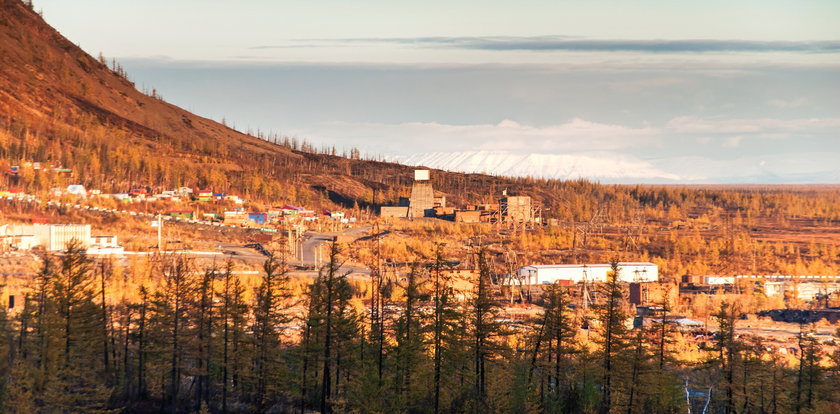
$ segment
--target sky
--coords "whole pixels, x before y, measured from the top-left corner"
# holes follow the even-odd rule
[[[163,98],[198,114],[235,125],[237,129],[282,134],[341,149],[356,147],[368,155],[437,167],[519,175],[548,175],[563,178],[585,177],[605,182],[674,183],[840,183],[840,10],[836,0],[689,1],[685,0],[593,1],[395,1],[144,0],[34,0],[48,22],[91,54],[117,58],[140,89],[155,89]]]

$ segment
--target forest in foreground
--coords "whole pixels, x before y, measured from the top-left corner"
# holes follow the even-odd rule
[[[282,256],[270,256],[257,280],[246,286],[230,264],[201,265],[180,254],[153,258],[148,277],[131,292],[118,263],[91,259],[75,244],[58,258],[46,258],[19,315],[1,314],[0,407],[11,413],[161,413],[361,412],[368,413],[670,413],[695,412],[722,413],[832,413],[840,410],[840,350],[827,353],[802,325],[796,358],[786,359],[759,339],[735,335],[734,324],[740,314],[738,303],[722,303],[712,316],[719,328],[706,347],[702,361],[682,361],[672,345],[677,332],[663,320],[648,327],[629,329],[625,287],[613,276],[597,287],[601,300],[583,314],[576,310],[565,288],[553,285],[542,297],[543,314],[532,320],[514,322],[503,318],[491,281],[493,270],[483,246],[469,252],[479,272],[466,293],[451,288],[449,252],[440,244],[433,246],[434,255],[414,261],[400,278],[386,278],[378,269],[386,258],[375,255],[370,261],[371,275],[366,285],[350,279],[340,270],[346,251],[335,241],[317,278],[302,285],[290,277]]]

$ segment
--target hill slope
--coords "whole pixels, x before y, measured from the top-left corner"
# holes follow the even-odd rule
[[[33,122],[48,120],[75,127],[79,121],[94,119],[101,123],[123,128],[137,137],[159,142],[165,140],[181,143],[191,143],[195,147],[223,144],[225,140],[234,139],[251,151],[276,151],[278,149],[260,140],[237,132],[218,123],[195,115],[163,101],[139,92],[123,75],[108,68],[105,63],[91,57],[44,22],[42,18],[17,0],[0,0],[0,60],[0,108],[3,114],[16,113]]]
[[[139,92],[120,69],[112,70],[103,62],[90,56],[45,23],[41,17],[17,0],[0,0],[0,127],[6,131],[0,143],[4,147],[6,158],[68,164],[86,172],[90,184],[97,185],[97,173],[117,179],[147,154],[154,154],[157,162],[148,164],[146,173],[154,173],[150,164],[162,165],[174,160],[189,161],[199,164],[209,162],[200,155],[211,157],[227,157],[236,148],[234,159],[253,160],[255,156],[294,156],[289,150],[238,132],[211,120],[197,116],[156,98]],[[91,157],[115,158],[121,155],[132,158],[124,163],[93,163]],[[240,169],[234,164],[227,169]]]

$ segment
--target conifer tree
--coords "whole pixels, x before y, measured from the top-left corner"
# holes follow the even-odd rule
[[[236,339],[243,336],[244,314],[248,311],[244,305],[242,296],[243,292],[239,279],[233,276],[233,261],[227,260],[223,274],[222,289],[218,294],[221,300],[220,319],[221,357],[221,413],[228,413],[231,398],[233,372],[238,365],[235,350],[239,349]]]
[[[256,301],[254,309],[254,325],[253,329],[255,349],[254,367],[257,382],[256,386],[255,401],[258,410],[262,411],[266,409],[271,394],[275,394],[282,389],[277,387],[283,378],[280,374],[281,362],[280,348],[281,344],[278,327],[287,324],[290,320],[284,309],[289,305],[290,294],[287,287],[288,279],[286,275],[287,269],[284,258],[277,259],[272,253],[263,265],[263,276],[256,293]]]
[[[618,387],[618,366],[620,362],[618,356],[622,354],[626,345],[626,328],[624,324],[627,316],[623,308],[623,301],[624,295],[619,280],[620,269],[616,260],[611,263],[611,270],[607,277],[607,281],[604,287],[606,301],[600,308],[599,316],[601,335],[602,381],[601,398],[599,409],[599,413],[608,413],[614,405],[615,392]]]
[[[341,386],[342,377],[348,373],[349,361],[343,359],[358,334],[358,316],[350,307],[349,301],[352,296],[353,291],[347,280],[347,273],[341,273],[341,249],[335,239],[329,245],[329,261],[319,272],[319,276],[308,291],[309,308],[307,313],[303,360],[305,368],[302,375],[303,396],[305,400],[313,395],[309,389],[308,376],[317,372],[320,379],[320,389],[316,394],[319,408],[322,413],[333,412],[336,404],[342,402],[343,396],[337,392],[347,388]],[[314,371],[316,366],[320,366],[320,372]]]
[[[422,287],[423,282],[419,273],[418,264],[414,263],[406,276],[406,281],[403,287],[405,301],[403,305],[401,314],[397,322],[396,337],[397,344],[395,349],[397,364],[401,373],[398,377],[397,389],[405,410],[409,412],[414,412],[418,409],[415,405],[419,399],[417,390],[418,386],[415,375],[422,364],[425,336],[427,327],[419,311],[419,304],[423,299]]]
[[[546,412],[567,412],[575,410],[575,385],[571,374],[572,358],[577,351],[573,321],[573,315],[569,307],[569,301],[566,289],[558,285],[551,285],[544,288],[543,295],[545,308],[542,321],[534,338],[528,377],[529,384],[533,384],[533,376],[536,369],[539,376],[538,387],[540,403]]]
[[[458,311],[455,306],[451,284],[452,280],[445,272],[448,266],[444,258],[444,244],[436,243],[434,253],[434,259],[430,267],[432,289],[433,307],[432,342],[433,374],[433,389],[434,413],[438,414],[441,410],[441,386],[444,381],[444,375],[445,365],[454,353],[446,351],[454,351],[456,346],[455,330],[458,325]]]
[[[796,383],[794,403],[794,410],[798,414],[805,410],[813,408],[816,399],[815,392],[820,379],[820,363],[821,355],[819,345],[814,335],[814,328],[807,329],[804,324],[800,324],[800,329],[797,336],[799,351],[798,366],[796,378]]]
[[[212,335],[214,330],[215,292],[213,283],[217,272],[216,266],[210,266],[203,274],[198,284],[196,302],[194,306],[195,310],[196,352],[194,356],[196,364],[194,374],[196,378],[194,409],[198,409],[202,404],[207,405],[210,400],[211,383]]]
[[[735,381],[735,367],[740,357],[740,344],[735,336],[735,306],[730,305],[724,300],[715,316],[718,326],[718,332],[716,338],[716,348],[718,352],[718,361],[723,380],[722,386],[724,395],[722,404],[724,413],[728,413],[735,412],[735,399],[734,395]]]
[[[47,310],[54,309],[56,325],[46,335],[59,337],[61,344],[56,372],[45,378],[43,401],[48,410],[64,410],[71,409],[96,412],[106,409],[111,390],[107,388],[104,366],[96,363],[101,361],[98,344],[101,344],[102,326],[100,307],[95,303],[96,289],[96,280],[91,268],[91,262],[85,254],[81,243],[75,239],[68,242],[64,253],[59,259],[57,268],[50,284]],[[49,306],[50,301],[55,306]]]
[[[472,409],[476,412],[486,412],[488,408],[487,403],[487,373],[489,360],[499,351],[494,341],[502,333],[502,327],[497,320],[498,305],[492,297],[491,284],[491,269],[487,259],[487,250],[483,247],[479,247],[475,254],[478,273],[468,308],[469,312],[468,321],[473,357],[473,369],[472,376],[473,384]]]

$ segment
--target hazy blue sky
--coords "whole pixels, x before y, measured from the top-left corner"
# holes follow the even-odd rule
[[[169,101],[214,119],[226,118],[240,129],[252,128],[298,136],[320,144],[362,148],[364,152],[393,156],[432,152],[496,151],[564,155],[563,161],[580,160],[581,174],[609,181],[670,182],[840,182],[840,1],[515,1],[424,1],[420,2],[354,1],[90,0],[34,0],[48,22],[93,55],[102,52],[121,61],[139,87],[155,88]],[[633,168],[610,169],[617,158]]]

